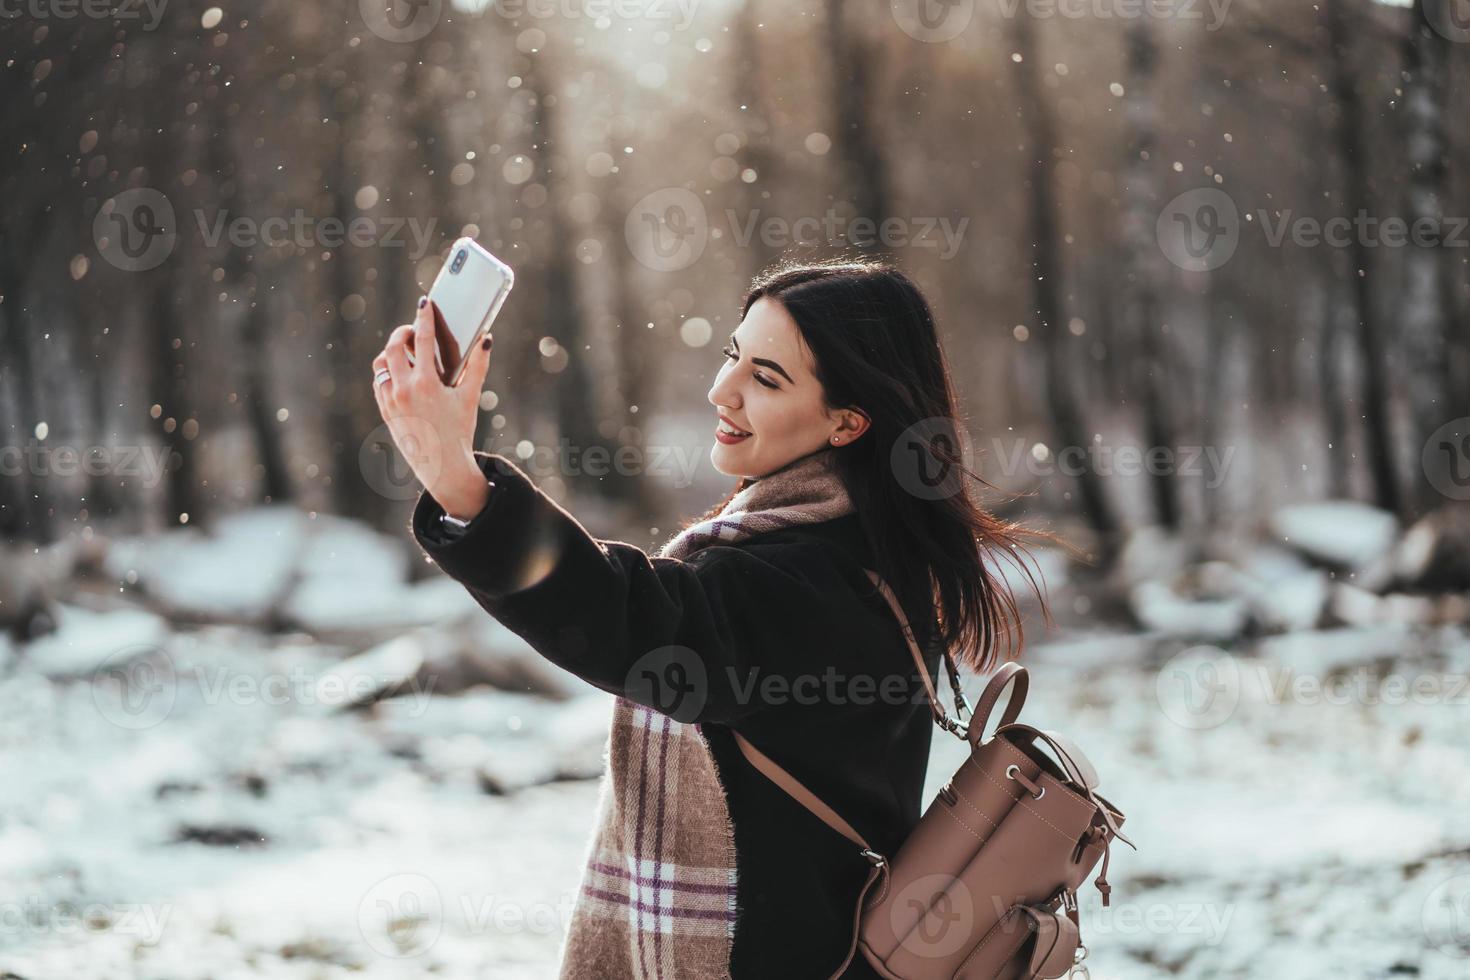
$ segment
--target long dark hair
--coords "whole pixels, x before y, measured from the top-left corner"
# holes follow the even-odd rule
[[[916,285],[898,269],[880,260],[783,261],[757,276],[744,298],[742,316],[762,296],[780,302],[792,317],[813,357],[828,409],[858,409],[872,421],[863,436],[832,451],[871,548],[877,572],[887,581],[927,644],[942,643],[959,662],[983,674],[999,664],[1002,639],[1007,660],[1017,658],[1025,639],[1017,603],[1005,579],[991,565],[1002,557],[1025,572],[1050,623],[1045,598],[1027,563],[1019,557],[1021,536],[1055,537],[996,517],[976,503],[964,477],[991,486],[965,465],[955,389],[930,307]],[[747,477],[699,520],[712,517],[752,481]]]

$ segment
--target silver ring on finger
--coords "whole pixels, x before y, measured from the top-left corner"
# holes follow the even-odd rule
[[[391,379],[391,375],[389,369],[385,367],[376,372],[374,379],[374,386],[380,385]]]

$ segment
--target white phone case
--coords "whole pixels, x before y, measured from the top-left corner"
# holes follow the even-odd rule
[[[446,327],[457,343],[460,354],[466,355],[489,329],[515,283],[512,269],[470,238],[465,236],[454,243],[428,294],[442,316]],[[453,375],[448,384],[457,385],[468,360],[467,356],[456,356],[453,360]],[[440,344],[436,344],[436,359],[442,377],[445,364]]]

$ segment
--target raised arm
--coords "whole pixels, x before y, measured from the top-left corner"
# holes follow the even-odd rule
[[[819,608],[832,583],[811,580],[823,571],[777,557],[773,548],[760,553],[730,546],[712,545],[683,560],[651,556],[631,544],[597,539],[503,455],[476,452],[473,457],[492,486],[485,505],[458,535],[447,533],[440,521],[442,506],[424,491],[412,517],[411,531],[426,554],[467,589],[482,607],[549,660],[596,686],[687,722],[708,721],[732,723],[775,703],[795,703],[792,685],[830,659],[832,637]]]

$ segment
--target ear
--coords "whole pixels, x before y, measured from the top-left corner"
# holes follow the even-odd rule
[[[860,410],[852,409],[846,409],[838,413],[839,429],[831,435],[839,439],[842,445],[850,444],[863,434],[871,425],[871,419]]]

